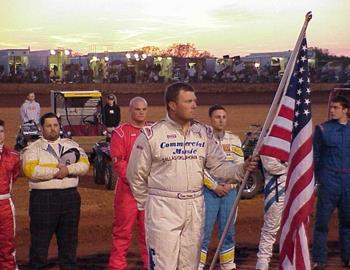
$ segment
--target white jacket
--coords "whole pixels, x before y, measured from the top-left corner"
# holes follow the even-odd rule
[[[32,120],[36,123],[38,124],[39,123],[40,115],[40,106],[38,102],[26,100],[22,105],[20,109],[22,123],[24,123],[28,122]]]
[[[83,175],[89,170],[89,162],[86,154],[83,149],[80,148],[79,145],[70,139],[62,139],[60,138],[54,142],[49,142],[43,138],[40,139],[31,144],[27,147],[24,150],[22,158],[23,162],[23,170],[25,175],[30,178],[29,185],[30,190],[35,189],[63,189],[75,187],[78,185],[78,176]],[[69,165],[66,164],[70,175],[62,179],[54,179],[53,177],[59,170],[57,167],[59,163],[62,163],[62,154],[73,148],[77,149],[80,153],[80,157],[78,161]]]
[[[226,155],[221,146],[216,143],[213,137],[213,133],[212,128],[197,122],[193,122],[188,130],[187,134],[183,134],[181,127],[167,116],[166,118],[150,127],[145,127],[137,139],[133,147],[129,161],[127,171],[127,178],[134,196],[138,203],[139,209],[143,209],[148,193],[148,189],[154,189],[173,192],[191,192],[203,189],[203,175],[205,167],[211,175],[222,178],[224,180],[235,179],[235,181],[241,180],[244,176],[243,164],[235,165],[226,161]]]

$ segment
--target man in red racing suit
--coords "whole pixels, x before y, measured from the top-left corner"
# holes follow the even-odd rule
[[[5,270],[11,270],[18,269],[15,260],[15,217],[14,206],[10,195],[12,184],[19,175],[19,167],[20,159],[19,154],[3,146],[4,140],[5,138],[4,121],[0,120],[0,269]]]
[[[146,125],[147,101],[140,97],[135,97],[130,101],[129,110],[131,121],[118,126],[113,132],[111,142],[110,151],[115,171],[119,177],[116,189],[116,193],[114,203],[114,209],[115,213],[114,218],[112,247],[108,270],[122,270],[126,269],[127,265],[126,255],[132,239],[132,231],[134,223],[137,219],[139,234],[139,246],[145,269],[148,269],[148,255],[145,240],[144,217],[144,211],[139,211],[135,200],[132,194],[126,177],[126,173],[129,157],[134,143],[140,132],[141,128]]]

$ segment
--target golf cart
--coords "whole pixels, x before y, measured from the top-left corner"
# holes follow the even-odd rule
[[[242,198],[245,199],[250,199],[254,197],[256,195],[261,192],[264,186],[264,178],[262,170],[262,168],[260,168],[257,172],[251,173],[243,190],[242,194]],[[261,126],[259,125],[251,125],[250,130],[246,133],[246,137],[243,142],[242,144],[242,148],[244,155],[244,159],[246,159],[253,154],[253,152],[259,138],[261,131]]]
[[[106,187],[113,190],[116,181],[116,177],[112,169],[111,160],[109,154],[109,144],[106,131],[102,119],[103,106],[102,103],[102,95],[100,91],[95,90],[91,91],[51,91],[51,110],[58,115],[60,119],[62,130],[70,134],[75,141],[85,150],[88,155],[90,160],[93,164],[94,179],[96,184],[102,184],[106,183]],[[109,184],[110,182],[114,184]]]

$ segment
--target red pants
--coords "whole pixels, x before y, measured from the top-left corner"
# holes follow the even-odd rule
[[[11,199],[6,199],[4,200],[0,200],[0,270],[13,270],[17,269],[15,258],[15,234],[14,211],[14,207]]]
[[[148,270],[148,256],[145,239],[144,218],[144,211],[139,211],[137,208],[137,204],[125,179],[119,179],[117,185],[116,194],[114,204],[115,218],[114,216],[113,233],[112,248],[109,260],[109,270],[122,270],[126,269],[127,265],[126,255],[132,239],[133,224],[137,221],[139,236],[139,246],[144,264],[144,268]]]

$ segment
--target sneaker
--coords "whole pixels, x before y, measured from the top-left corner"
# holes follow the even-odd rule
[[[317,263],[314,263],[312,270],[325,270],[326,268],[325,269],[325,264],[324,263],[320,263],[316,262]]]

